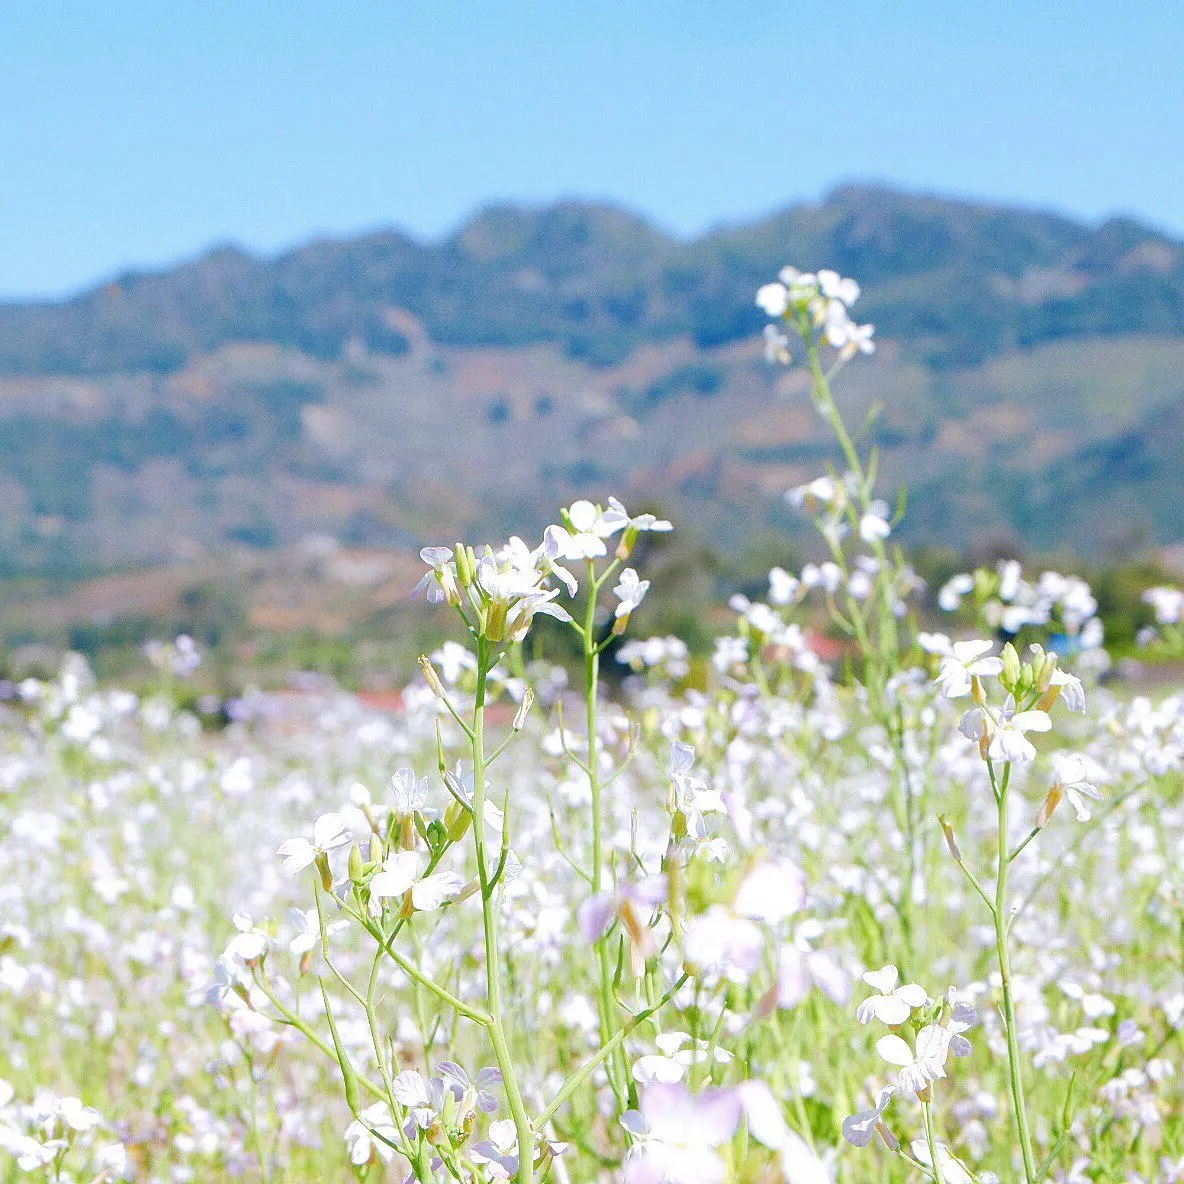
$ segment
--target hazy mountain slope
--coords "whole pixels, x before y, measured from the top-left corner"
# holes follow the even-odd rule
[[[410,548],[420,539],[538,526],[562,498],[615,491],[671,510],[715,545],[742,552],[763,528],[793,528],[780,492],[821,472],[832,453],[797,377],[763,361],[753,291],[784,263],[832,264],[865,282],[859,317],[876,322],[881,351],[845,372],[841,396],[854,417],[881,400],[875,435],[886,485],[915,491],[904,537],[962,544],[1006,535],[1083,551],[1183,538],[1184,248],[1149,229],[1119,219],[1094,228],[1052,214],[848,187],[823,202],[681,242],[622,209],[571,202],[540,210],[491,207],[444,242],[420,243],[393,231],[309,245],[267,261],[225,248],[163,273],[126,276],[61,303],[0,306],[0,563],[8,573],[75,572],[134,564],[194,562],[230,548],[289,546],[326,535],[354,547]]]

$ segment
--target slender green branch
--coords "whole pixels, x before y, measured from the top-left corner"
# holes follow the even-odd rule
[[[493,665],[485,642],[478,642],[478,677],[472,729],[473,794],[472,804],[473,836],[480,886],[486,977],[487,1028],[504,1085],[517,1136],[519,1163],[516,1184],[534,1184],[536,1137],[528,1117],[504,1029],[501,996],[500,961],[497,932],[497,907],[493,897],[495,881],[490,874],[485,840],[486,766],[484,747],[484,712],[488,674]]]
[[[932,1115],[932,1102],[924,1101],[922,1105],[927,1144],[929,1152],[932,1175],[937,1184],[946,1184],[943,1169],[941,1164],[939,1144],[936,1137]]]
[[[1008,945],[1007,892],[1010,863],[1008,856],[1008,796],[1011,768],[1009,763],[997,783],[997,815],[998,823],[997,854],[998,858],[995,902],[993,911],[997,957],[1002,985],[1008,1056],[1009,1082],[1013,1105],[1013,1119],[1023,1158],[1026,1184],[1036,1184],[1036,1168],[1023,1088],[1020,1054]],[[992,762],[987,761],[992,785],[997,782]]]
[[[542,1129],[565,1103],[582,1085],[595,1070],[620,1047],[631,1033],[642,1024],[654,1016],[679,992],[690,976],[684,972],[674,984],[651,1006],[638,1013],[626,1024],[567,1080],[557,1095],[535,1121],[535,1129]]]

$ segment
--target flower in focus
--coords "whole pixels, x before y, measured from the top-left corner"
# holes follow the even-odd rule
[[[972,677],[984,677],[997,675],[1004,669],[1000,657],[986,657],[994,643],[987,640],[953,642],[952,654],[943,658],[937,680],[946,698],[951,699],[962,697],[970,693],[972,688]]]
[[[886,1062],[900,1068],[898,1079],[899,1088],[904,1092],[915,1093],[923,1089],[931,1082],[946,1077],[945,1062],[950,1048],[951,1034],[950,1030],[938,1024],[928,1024],[916,1034],[914,1052],[901,1036],[891,1033],[880,1038],[876,1045],[877,1051]]]
[[[1097,801],[1102,800],[1102,794],[1095,785],[1088,780],[1090,775],[1086,759],[1079,754],[1058,754],[1053,755],[1055,775],[1053,793],[1063,793],[1073,807],[1079,822],[1090,821],[1091,815],[1086,799]]]
[[[994,727],[988,747],[989,759],[1008,762],[1035,760],[1036,749],[1024,734],[1030,731],[1043,733],[1051,730],[1051,720],[1045,711],[1035,710],[1016,712],[1014,698],[1009,696]]]
[[[285,841],[276,851],[283,858],[285,874],[293,877],[316,861],[318,857],[349,843],[351,837],[340,814],[330,813],[319,817],[314,824],[312,842],[300,837]]]
[[[635,569],[628,567],[621,572],[618,583],[613,590],[619,602],[615,610],[615,616],[618,620],[629,616],[643,601],[650,586],[650,581],[640,579]]]
[[[378,872],[368,881],[372,901],[402,896],[410,890],[413,907],[421,912],[439,909],[446,899],[460,891],[464,882],[455,872],[439,871],[420,877],[421,857],[416,851],[399,850],[387,856]]]
[[[491,1123],[488,1129],[488,1138],[472,1145],[469,1154],[474,1163],[485,1165],[491,1178],[509,1180],[517,1173],[519,1163],[516,1128],[512,1119],[503,1119]]]
[[[860,1023],[867,1024],[874,1018],[886,1024],[893,1026],[905,1023],[914,1009],[924,1006],[928,997],[923,987],[913,983],[896,986],[900,974],[894,965],[887,965],[878,971],[868,971],[863,974],[863,980],[878,992],[862,1002],[857,1009],[857,1018]]]
[[[607,512],[584,498],[572,503],[563,514],[566,525],[553,525],[547,528],[545,538],[555,550],[557,557],[569,560],[592,559],[607,555],[606,539],[625,527],[629,516],[611,509]]]
[[[420,553],[421,560],[428,565],[430,569],[413,588],[411,595],[412,599],[426,598],[428,603],[435,604],[447,602],[454,605],[460,603],[457,570],[452,549],[445,547],[424,547]]]

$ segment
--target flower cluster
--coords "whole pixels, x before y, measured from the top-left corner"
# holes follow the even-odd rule
[[[835,271],[824,269],[814,274],[786,266],[779,274],[777,281],[762,286],[757,293],[756,303],[770,318],[789,321],[805,336],[817,329],[827,344],[839,351],[841,356],[850,357],[857,353],[870,354],[874,352],[874,325],[859,325],[851,319],[849,309],[860,296],[860,287],[854,280],[842,277]],[[790,360],[789,341],[785,334],[773,324],[765,329],[766,356],[772,361],[788,364]]]

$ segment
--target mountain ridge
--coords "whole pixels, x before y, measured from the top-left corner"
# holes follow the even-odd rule
[[[805,267],[832,265],[861,279],[867,296],[859,312],[939,365],[979,361],[1006,348],[1077,335],[1138,332],[1184,332],[1184,244],[1128,218],[1110,218],[1094,226],[1051,212],[902,193],[884,186],[840,186],[820,203],[795,205],[761,219],[719,228],[692,239],[677,238],[625,207],[571,200],[547,206],[491,205],[434,243],[389,228],[344,238],[323,238],[265,258],[235,246],[220,246],[172,269],[129,272],[61,301],[0,304],[0,374],[174,372],[195,355],[235,340],[271,341],[328,359],[355,341],[372,351],[399,355],[408,345],[382,311],[396,305],[420,319],[433,340],[450,345],[524,345],[550,341],[594,363],[618,361],[645,341],[690,333],[700,345],[721,344],[760,330],[761,316],[751,305],[753,287],[791,258]]]

